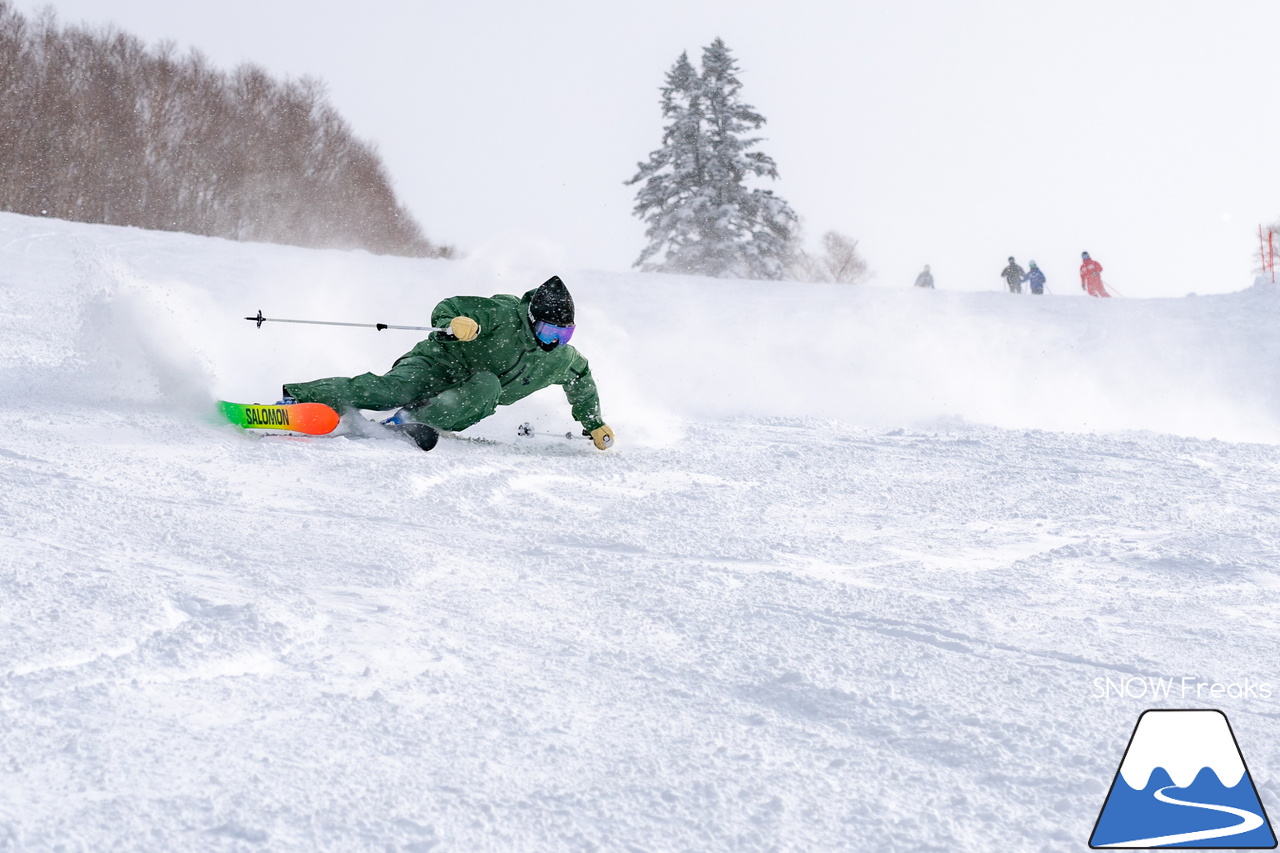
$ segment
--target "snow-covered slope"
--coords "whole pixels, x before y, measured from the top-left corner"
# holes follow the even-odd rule
[[[591,273],[556,267],[527,246],[451,264],[249,244],[0,216],[0,850],[301,850],[654,849],[1048,850],[1083,849],[1136,717],[1146,707],[1222,707],[1230,716],[1265,805],[1280,793],[1280,682],[1273,664],[1280,586],[1280,294],[1270,285],[1222,296],[1149,301],[940,293]],[[415,341],[410,333],[248,324],[246,314],[424,325],[436,300],[455,293],[522,292],[556,271],[579,301],[578,347],[590,358],[619,447],[603,455],[584,442],[513,437],[521,420],[561,433],[573,425],[557,391],[542,392],[426,454],[392,439],[256,439],[215,423],[212,398],[271,401],[281,382],[382,369]],[[1269,696],[1100,698],[1097,680],[1184,676],[1215,683],[1271,682]]]

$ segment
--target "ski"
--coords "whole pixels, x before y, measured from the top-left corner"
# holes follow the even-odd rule
[[[315,403],[271,404],[242,404],[218,400],[218,408],[227,421],[244,429],[277,434],[310,435],[317,436],[331,434],[339,426],[340,417],[336,411],[327,405]],[[430,451],[438,442],[438,432],[428,425],[415,423],[393,424],[369,421],[390,434],[408,439],[423,451]]]
[[[338,413],[329,406],[318,403],[302,403],[269,405],[253,404],[242,404],[218,400],[218,409],[227,421],[244,429],[261,430],[312,435],[324,435],[332,432],[338,425],[340,419]]]

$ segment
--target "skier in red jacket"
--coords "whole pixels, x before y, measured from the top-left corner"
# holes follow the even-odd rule
[[[1080,270],[1082,285],[1082,289],[1092,296],[1106,298],[1110,297],[1101,278],[1102,265],[1091,258],[1088,252],[1082,252],[1083,261]]]

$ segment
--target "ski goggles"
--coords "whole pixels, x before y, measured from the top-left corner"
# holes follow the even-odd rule
[[[533,328],[535,336],[540,342],[547,345],[558,344],[566,344],[571,339],[576,325],[558,326],[545,322],[536,322]]]

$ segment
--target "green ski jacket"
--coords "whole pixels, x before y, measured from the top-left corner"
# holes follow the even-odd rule
[[[468,342],[455,341],[440,333],[434,333],[401,359],[442,350],[468,376],[484,371],[494,374],[501,383],[500,405],[509,405],[549,385],[561,385],[572,408],[573,417],[589,431],[602,425],[598,392],[587,361],[572,345],[561,345],[548,352],[541,349],[528,320],[529,305],[535,290],[530,290],[518,299],[512,295],[496,295],[490,298],[458,296],[441,301],[431,313],[432,326],[447,326],[454,317],[465,316],[476,320],[480,327],[478,338]]]
[[[456,394],[446,394],[438,400],[449,413],[439,427],[459,430],[493,412],[493,400],[484,389],[498,385],[496,404],[509,405],[549,385],[561,385],[572,408],[572,415],[588,432],[603,425],[598,394],[587,360],[570,345],[560,345],[547,352],[540,347],[527,318],[533,290],[518,298],[510,294],[490,297],[457,296],[444,300],[432,311],[432,325],[446,327],[453,318],[466,315],[480,324],[479,335],[472,341],[460,342],[447,333],[436,332],[399,358],[385,375],[365,374],[350,378],[338,377],[284,386],[287,393],[302,402],[322,402],[340,410],[347,407],[378,410],[419,406],[448,391],[462,392],[462,399],[450,401]]]

